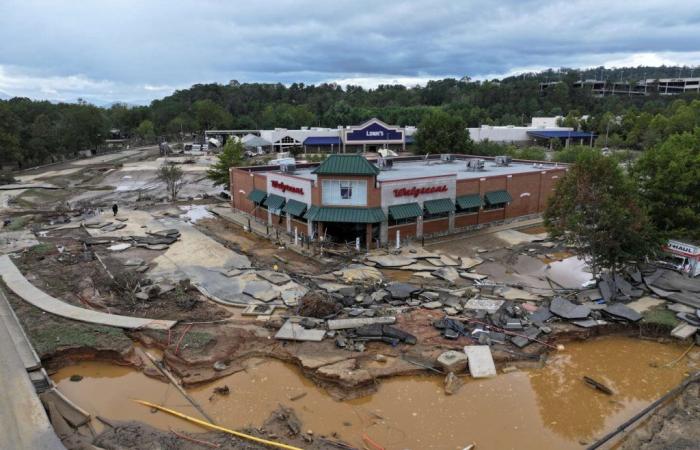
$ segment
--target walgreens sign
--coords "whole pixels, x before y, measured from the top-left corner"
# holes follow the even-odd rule
[[[271,180],[271,186],[276,189],[281,190],[284,194],[284,192],[288,192],[295,193],[300,195],[304,195],[304,190],[300,187],[292,186],[283,182],[275,180]]]
[[[448,192],[448,185],[438,185],[440,186],[418,187],[404,188],[394,189],[393,192],[395,197],[413,197],[415,198],[419,196],[428,194]]]

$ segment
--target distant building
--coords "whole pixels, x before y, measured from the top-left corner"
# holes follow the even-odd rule
[[[366,152],[375,152],[382,148],[404,151],[413,141],[413,136],[416,131],[416,126],[408,126],[404,127],[389,125],[378,119],[374,118],[356,126],[339,126],[335,128],[311,127],[303,127],[299,129],[278,128],[265,130],[208,130],[204,132],[207,138],[214,137],[224,140],[228,137],[234,136],[243,139],[251,139],[250,135],[258,136],[276,152],[282,152],[294,148],[300,148],[307,152],[347,153]]]
[[[600,97],[613,95],[632,96],[643,96],[655,93],[662,95],[676,95],[686,93],[700,93],[700,77],[689,77],[685,78],[676,78],[646,79],[635,82],[625,81],[613,81],[592,79],[580,80],[573,83],[574,88],[590,90],[593,96]],[[552,81],[540,83],[539,87],[541,95],[546,95],[548,91],[563,81]]]
[[[570,127],[557,126],[557,122],[562,116],[556,116],[554,117],[533,117],[532,122],[529,126],[497,126],[483,125],[477,128],[468,128],[470,137],[474,142],[489,141],[504,144],[525,145],[532,144],[549,145],[549,139],[558,139],[562,141],[562,145],[567,146],[573,143],[577,143],[585,145],[593,145],[594,133],[576,131]]]

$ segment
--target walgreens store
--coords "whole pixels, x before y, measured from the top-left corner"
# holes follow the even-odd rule
[[[557,181],[568,169],[560,165],[527,161],[511,161],[461,155],[435,155],[431,157],[410,157],[371,161],[360,155],[333,154],[322,163],[282,167],[276,166],[263,166],[231,168],[232,207],[272,226],[290,233],[304,234],[314,239],[322,238],[338,242],[354,242],[357,238],[369,248],[405,239],[437,236],[535,216],[543,211]]]

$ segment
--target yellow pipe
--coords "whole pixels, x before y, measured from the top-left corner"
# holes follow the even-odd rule
[[[259,443],[287,450],[303,450],[303,449],[296,447],[256,437],[219,426],[194,418],[173,410],[142,400],[134,400],[135,402],[167,413],[188,421],[210,429],[230,434],[241,438],[250,440]]]

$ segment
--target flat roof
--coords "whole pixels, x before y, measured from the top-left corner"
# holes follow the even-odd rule
[[[506,166],[497,166],[493,158],[481,157],[465,157],[460,154],[460,159],[450,162],[444,162],[439,159],[433,159],[427,160],[414,158],[403,161],[399,158],[392,158],[394,166],[387,170],[382,170],[377,177],[379,181],[390,181],[431,177],[435,177],[455,175],[457,180],[476,179],[493,176],[540,172],[544,170],[559,169],[566,167],[566,165],[553,163],[515,161]],[[317,176],[312,172],[316,166],[297,168],[292,175],[301,178],[316,181]],[[484,170],[478,171],[467,170],[466,160],[472,158],[485,159]],[[278,172],[277,168],[270,168],[267,172]]]

